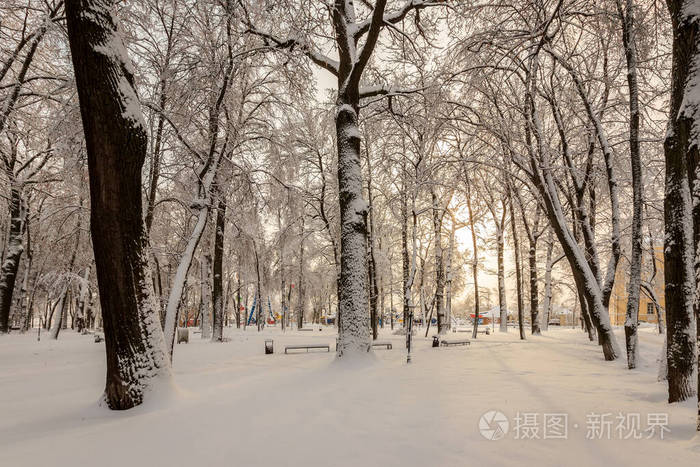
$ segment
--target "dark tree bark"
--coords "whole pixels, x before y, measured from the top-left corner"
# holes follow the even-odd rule
[[[531,333],[534,335],[541,335],[541,331],[539,311],[539,283],[537,267],[537,248],[538,242],[541,232],[538,232],[541,213],[540,205],[537,203],[535,216],[531,225],[528,220],[524,205],[518,192],[513,192],[514,195],[518,202],[521,213],[524,229],[529,242],[528,255],[528,261],[530,300]]]
[[[472,271],[474,283],[474,303],[475,315],[472,336],[473,338],[477,338],[478,332],[478,327],[480,316],[480,303],[478,279],[478,257],[477,242],[472,204],[471,183],[467,176],[466,182],[467,184],[467,203],[469,219],[469,223],[472,237],[473,258],[472,267]]]
[[[301,225],[299,252],[299,272],[297,288],[298,298],[296,315],[297,321],[297,328],[302,330],[304,319],[305,296],[304,275],[304,238],[305,234],[304,227],[304,218],[302,215]]]
[[[401,242],[402,248],[401,252],[402,262],[402,305],[403,327],[407,328],[410,309],[410,288],[412,284],[410,282],[410,268],[408,244],[408,202],[406,190],[405,175],[404,169],[404,183],[402,183],[401,206]]]
[[[433,186],[431,191],[434,244],[435,264],[435,284],[436,288],[435,297],[435,307],[437,318],[438,334],[445,334],[450,328],[449,318],[447,316],[444,302],[445,286],[444,252],[442,244],[442,229],[444,214],[444,210],[442,210],[438,203],[438,197]]]
[[[224,249],[225,227],[225,220],[227,205],[224,192],[217,188],[218,196],[218,203],[216,215],[213,268],[213,287],[212,291],[213,299],[213,326],[212,341],[223,341],[224,311],[223,288],[223,261]]]
[[[368,148],[368,142],[365,146],[368,173],[367,184],[367,189],[368,199],[370,207],[367,218],[368,224],[368,234],[367,238],[368,248],[369,297],[370,307],[370,318],[372,334],[372,340],[378,339],[378,300],[377,267],[375,249],[375,240],[374,235],[375,231],[374,224],[375,216],[373,208],[372,171],[371,159]]]
[[[665,226],[664,265],[667,324],[668,388],[670,402],[682,401],[695,394],[698,383],[691,380],[696,366],[696,319],[694,307],[696,288],[695,253],[698,239],[700,219],[700,207],[697,202],[693,205],[693,197],[698,198],[698,192],[692,193],[693,186],[697,187],[697,174],[699,154],[697,112],[700,105],[697,98],[698,84],[694,70],[700,49],[700,36],[699,25],[695,17],[694,0],[668,0],[673,32],[672,63],[672,75],[669,124],[664,146],[666,169],[664,215]]]
[[[26,209],[24,201],[19,188],[13,185],[10,189],[9,211],[10,223],[6,251],[6,255],[0,270],[0,334],[9,332],[9,320],[14,290],[21,257],[24,250],[22,239],[25,230],[26,220]]]
[[[511,213],[511,227],[514,255],[516,274],[516,281],[517,303],[518,317],[519,335],[521,340],[526,340],[526,335],[524,325],[524,309],[523,302],[522,279],[521,259],[519,238],[517,230],[517,223],[516,216],[512,199],[513,199],[512,189],[509,186],[509,205]]]
[[[147,390],[155,385],[156,379],[170,379],[170,369],[156,308],[148,264],[148,248],[143,221],[141,187],[141,175],[147,149],[147,136],[123,43],[118,34],[116,20],[111,14],[116,8],[114,0],[68,0],[66,4],[67,28],[87,148],[91,203],[91,230],[105,339],[107,369],[104,399],[110,409],[129,409],[143,402]]]

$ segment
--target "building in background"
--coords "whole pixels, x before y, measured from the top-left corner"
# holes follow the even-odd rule
[[[663,246],[658,244],[654,249],[657,272],[653,276],[653,270],[649,256],[648,249],[644,251],[642,278],[642,282],[652,289],[659,303],[662,317],[665,323],[664,265]],[[617,269],[615,282],[611,296],[609,307],[610,320],[612,325],[621,326],[625,323],[627,300],[627,292],[629,263],[621,261]],[[640,293],[639,312],[639,321],[649,323],[659,323],[654,302],[649,291],[643,287]]]

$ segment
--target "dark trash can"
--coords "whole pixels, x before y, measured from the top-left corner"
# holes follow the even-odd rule
[[[265,348],[265,354],[272,354],[274,353],[273,348],[273,340],[265,340],[265,344],[264,342]]]
[[[439,338],[436,334],[433,338],[432,347],[439,347]]]

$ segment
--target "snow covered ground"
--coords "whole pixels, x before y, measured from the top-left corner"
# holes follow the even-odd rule
[[[258,333],[251,327],[247,332],[227,329],[231,341],[220,345],[201,341],[198,334],[175,348],[174,374],[178,389],[174,397],[126,412],[111,412],[96,405],[104,383],[104,349],[90,337],[64,331],[58,342],[36,341],[36,334],[3,336],[0,346],[0,466],[223,466],[339,466],[670,465],[696,465],[700,459],[700,441],[695,435],[695,401],[674,405],[666,404],[665,383],[656,382],[656,361],[663,339],[651,328],[641,329],[641,368],[628,372],[623,362],[603,362],[600,350],[578,330],[552,328],[545,336],[518,341],[516,329],[506,334],[479,335],[470,347],[432,348],[429,339],[416,338],[412,364],[406,365],[403,336],[392,336],[386,329],[381,339],[393,341],[393,350],[376,350],[368,363],[352,364],[334,362],[334,352],[284,355],[284,345],[295,343],[327,343],[334,347],[335,330],[282,333],[274,328]],[[494,424],[479,425],[481,416],[490,410],[503,413],[510,426],[502,439],[492,440]],[[274,338],[275,355],[263,355],[263,339]],[[667,428],[661,440],[658,427],[650,440],[649,420]],[[566,421],[566,437],[560,428],[553,420]],[[453,333],[449,338],[466,338],[467,333]],[[551,424],[545,440],[545,415]],[[638,433],[643,439],[620,439]],[[640,421],[639,430],[634,430],[637,413]],[[626,422],[616,419],[621,412]]]

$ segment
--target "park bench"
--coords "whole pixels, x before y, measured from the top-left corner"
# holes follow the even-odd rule
[[[298,331],[313,331],[313,329],[311,328],[300,328],[302,329],[298,329]]]
[[[392,348],[392,343],[388,342],[382,342],[378,341],[372,343],[372,347],[384,347],[388,350],[391,350]]]
[[[446,347],[450,346],[463,345],[470,345],[470,341],[465,339],[466,340],[441,340],[440,342],[440,346],[444,346]]]
[[[328,352],[330,352],[330,346],[326,344],[310,344],[308,345],[291,345],[285,346],[285,354],[287,354],[289,350],[301,350],[305,349],[308,354],[310,349],[324,349]]]

